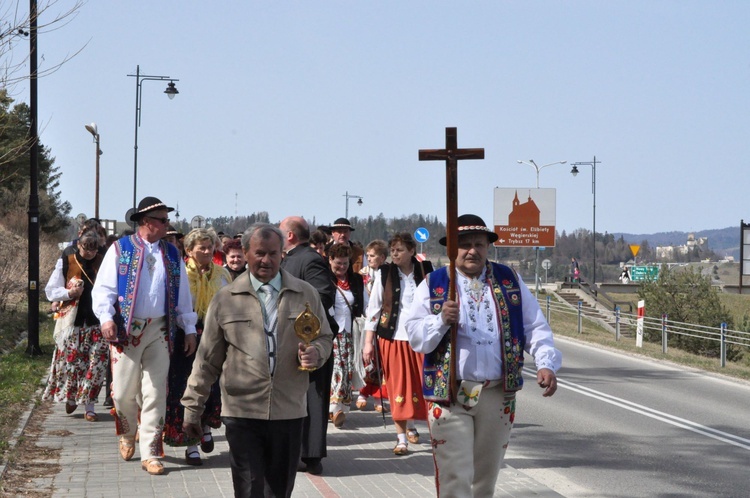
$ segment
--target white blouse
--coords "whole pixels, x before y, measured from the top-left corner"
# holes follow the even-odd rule
[[[353,308],[354,304],[354,296],[352,291],[342,289],[334,284],[336,288],[335,296],[335,300],[333,308],[333,316],[339,328],[339,331],[351,334],[352,330],[352,319],[358,317],[352,317],[351,314],[350,307]],[[363,302],[366,309],[368,305],[368,295],[367,291],[363,289]]]
[[[396,320],[396,326],[393,340],[408,341],[408,336],[402,318],[406,313],[412,304],[417,287],[414,278],[414,270],[411,274],[406,275],[398,268],[398,272],[401,288],[401,296],[399,310],[399,314]],[[383,304],[383,300],[384,290],[381,275],[382,271],[376,271],[375,279],[369,299],[366,314],[366,320],[365,331],[375,331],[377,328]]]

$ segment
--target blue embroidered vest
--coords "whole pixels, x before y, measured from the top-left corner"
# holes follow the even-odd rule
[[[487,262],[486,274],[491,285],[496,306],[497,320],[500,326],[499,334],[502,334],[503,382],[506,392],[521,390],[523,384],[522,371],[524,355],[525,340],[519,282],[514,271],[505,265]],[[424,356],[423,383],[423,392],[426,400],[446,403],[450,401],[450,384],[453,373],[450,369],[451,348],[450,341],[450,333],[446,333],[436,349]],[[430,305],[433,314],[437,315],[441,312],[443,304],[448,298],[449,277],[447,266],[433,272],[429,275]]]
[[[119,238],[115,243],[118,256],[117,264],[118,284],[118,301],[115,305],[115,315],[114,320],[118,327],[117,343],[126,344],[129,337],[133,318],[133,307],[139,287],[140,271],[143,265],[144,241],[138,234]],[[165,315],[167,319],[169,334],[169,349],[171,353],[177,325],[176,321],[180,279],[180,256],[177,247],[163,241],[159,242],[164,261],[166,277],[165,287],[167,291]]]

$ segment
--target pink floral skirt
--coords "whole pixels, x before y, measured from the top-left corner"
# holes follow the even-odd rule
[[[56,346],[43,399],[80,404],[95,403],[106,378],[106,372],[109,357],[108,344],[102,337],[99,325],[84,327],[77,327],[65,341],[62,348]]]

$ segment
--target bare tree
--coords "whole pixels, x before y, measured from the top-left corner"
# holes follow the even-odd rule
[[[28,2],[16,1],[0,2],[0,87],[8,89],[18,82],[31,78],[28,72],[29,51],[22,42],[28,40],[31,21]],[[62,28],[74,19],[86,0],[43,0],[37,3],[37,36]],[[37,77],[42,77],[55,72],[64,64],[83,50],[84,46],[66,55],[62,60],[52,61],[46,61],[42,56],[37,72]]]
[[[31,49],[30,44],[25,43],[30,35],[31,18],[28,2],[16,1],[0,2],[0,106],[7,106],[12,100],[13,86],[22,81],[30,79],[31,75],[28,69]],[[37,28],[36,32],[37,36],[62,28],[74,19],[85,0],[43,0],[37,3]],[[0,122],[0,166],[5,165],[29,152],[35,138],[28,136],[19,140],[9,140],[9,126],[15,126],[3,118]],[[66,54],[62,60],[52,61],[41,60],[38,65],[35,77],[39,78],[53,73],[83,50],[84,46],[72,53]]]

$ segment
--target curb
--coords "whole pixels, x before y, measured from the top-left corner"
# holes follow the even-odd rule
[[[11,436],[8,442],[9,447],[5,455],[11,455],[15,449],[28,424],[34,409],[43,393],[43,389],[40,387],[34,394],[25,411],[20,418],[18,426]],[[8,467],[9,460],[7,457],[0,466],[0,482],[1,482]],[[41,381],[44,382],[46,378]]]

